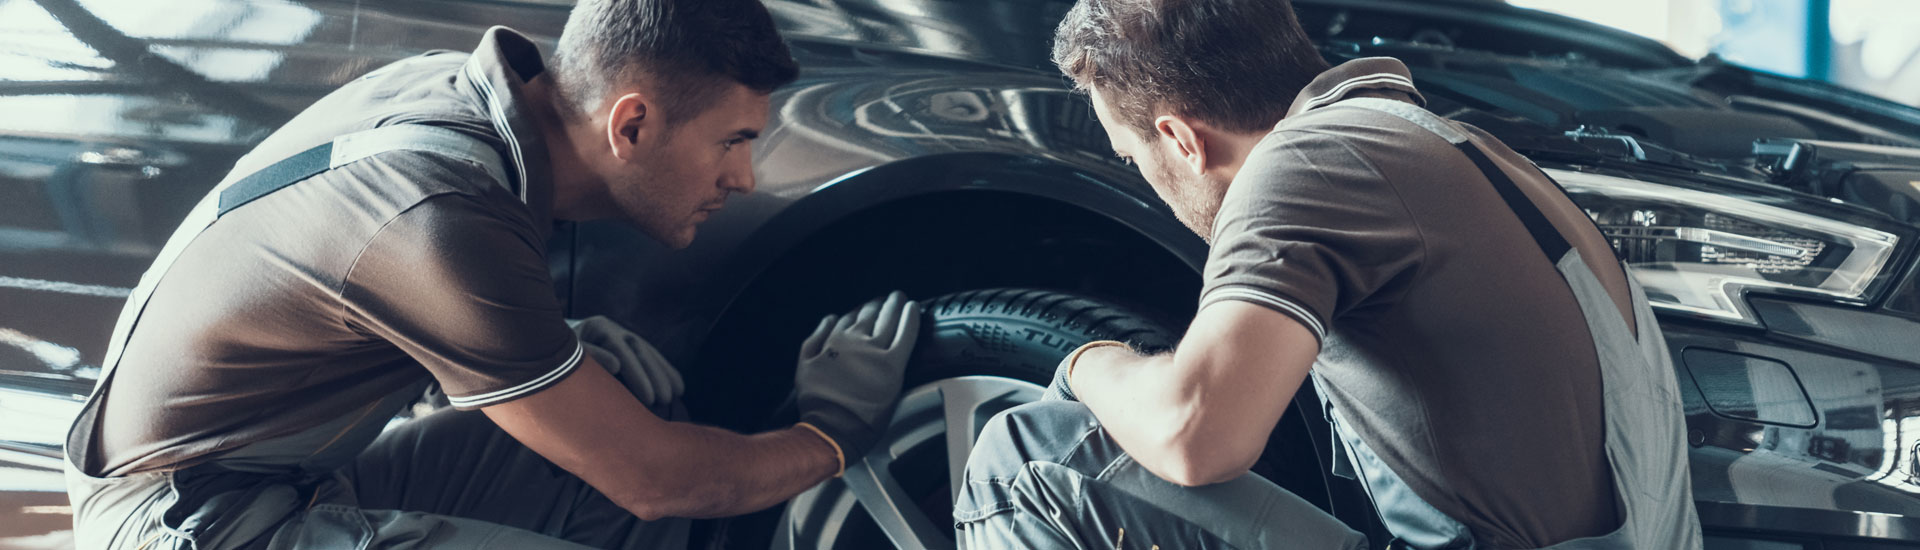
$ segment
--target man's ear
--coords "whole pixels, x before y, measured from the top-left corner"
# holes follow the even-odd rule
[[[606,131],[606,137],[611,150],[615,156],[623,160],[630,160],[650,126],[656,122],[649,117],[650,107],[646,97],[638,93],[628,93],[613,100],[608,112]]]
[[[1154,127],[1159,137],[1170,140],[1175,146],[1180,159],[1184,161],[1196,175],[1204,173],[1207,167],[1207,158],[1206,141],[1204,135],[1182,118],[1171,115],[1163,115],[1154,120]]]

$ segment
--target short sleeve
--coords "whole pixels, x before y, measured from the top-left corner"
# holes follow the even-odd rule
[[[363,331],[392,343],[432,372],[456,409],[476,409],[530,395],[557,383],[579,365],[584,349],[566,324],[535,232],[525,216],[514,216],[484,202],[485,198],[445,193],[425,200],[391,219],[369,242],[349,270],[342,293],[348,321]]]
[[[1249,156],[1227,192],[1215,220],[1210,252],[1205,268],[1200,308],[1225,300],[1239,300],[1267,307],[1298,320],[1323,341],[1332,322],[1364,305],[1373,304],[1413,272],[1425,250],[1416,224],[1391,183],[1353,146],[1336,136],[1316,132],[1284,131],[1268,135]]]

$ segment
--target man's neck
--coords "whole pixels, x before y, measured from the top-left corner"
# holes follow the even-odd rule
[[[1217,154],[1223,154],[1228,157],[1220,159],[1222,166],[1219,171],[1225,181],[1232,181],[1237,175],[1251,151],[1271,132],[1267,129],[1253,132],[1243,133],[1220,132],[1214,139],[1219,140],[1222,146]],[[1368,97],[1390,99],[1417,104],[1411,95],[1397,90],[1385,89],[1366,89],[1352,92],[1349,97]]]
[[[591,187],[595,180],[578,153],[568,120],[562,113],[564,99],[555,87],[549,73],[544,73],[526,82],[522,89],[530,105],[533,119],[546,142],[553,190],[552,217],[557,220],[579,220],[587,218],[583,206],[591,202]]]
[[[1231,182],[1235,178],[1253,149],[1268,133],[1264,131],[1247,133],[1231,133],[1223,132],[1217,135],[1214,139],[1218,140],[1220,147],[1214,154],[1225,155],[1217,162],[1221,166],[1218,176],[1223,181]]]

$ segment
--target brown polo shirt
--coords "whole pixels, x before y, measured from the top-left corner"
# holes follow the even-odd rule
[[[413,151],[383,153],[316,175],[223,215],[191,242],[155,288],[106,392],[83,468],[98,476],[189,467],[278,437],[271,454],[295,462],[337,443],[325,437],[284,437],[315,429],[384,421],[397,396],[437,379],[457,408],[472,410],[539,392],[569,374],[580,363],[581,345],[563,320],[545,260],[552,190],[540,133],[521,105],[521,85],[544,70],[536,46],[504,27],[488,31],[474,53],[435,52],[397,62],[345,85],[302,112],[237,163],[234,173],[241,176],[347,133],[398,124],[423,124],[455,130],[490,144],[507,164],[503,183],[476,164]]]
[[[1259,143],[1231,184],[1217,217],[1201,303],[1235,299],[1266,306],[1297,319],[1322,339],[1315,370],[1330,387],[1328,398],[1349,425],[1421,499],[1470,528],[1481,545],[1496,548],[1530,548],[1611,531],[1620,525],[1605,445],[1600,370],[1593,339],[1571,289],[1482,172],[1456,146],[1404,118],[1340,102],[1359,95],[1424,103],[1405,66],[1390,57],[1349,61],[1319,76],[1297,99],[1288,115]],[[1453,122],[1513,181],[1585,258],[1613,258],[1613,251],[1580,209],[1527,160],[1479,129]],[[1617,262],[1593,261],[1593,270],[1630,320],[1626,277]]]

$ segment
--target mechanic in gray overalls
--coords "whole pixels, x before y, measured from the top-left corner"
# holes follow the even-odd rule
[[[771,506],[833,476],[874,441],[898,393],[920,314],[917,306],[896,293],[843,317],[829,316],[803,345],[796,381],[801,424],[752,436],[667,419],[682,389],[679,375],[645,340],[603,317],[568,324],[556,299],[544,248],[555,220],[624,219],[669,247],[684,247],[725,197],[754,187],[749,144],[768,121],[770,91],[795,79],[798,71],[764,7],[755,0],[587,0],[573,8],[550,68],[530,40],[506,28],[489,29],[472,55],[443,51],[406,59],[361,77],[315,103],[255,148],[191,213],[138,284],[117,324],[99,383],[72,430],[65,448],[77,543],[80,549],[685,548],[690,518],[739,514]],[[418,398],[435,381],[453,407],[387,429],[390,419]]]
[[[1311,378],[1337,434],[1336,473],[1360,478],[1397,548],[1698,549],[1675,372],[1645,296],[1589,219],[1537,167],[1482,130],[1433,115],[1399,60],[1367,57],[1328,68],[1284,1],[1187,0],[1175,2],[1080,0],[1058,29],[1053,59],[1089,95],[1118,155],[1132,160],[1181,221],[1211,243],[1196,318],[1175,352],[1145,357],[1116,342],[1089,343],[1064,359],[1046,401],[1010,410],[993,420],[972,454],[955,514],[963,548],[1362,548],[1367,539],[1303,500],[1249,472],[1297,390]]]

